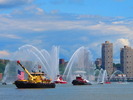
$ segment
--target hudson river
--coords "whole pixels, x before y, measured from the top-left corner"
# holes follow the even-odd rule
[[[113,83],[111,84],[101,84],[78,86],[74,86],[71,84],[60,84],[56,85],[56,88],[48,89],[18,89],[14,86],[16,85],[1,85],[0,83],[0,100],[133,100],[133,83],[121,84],[117,83]]]

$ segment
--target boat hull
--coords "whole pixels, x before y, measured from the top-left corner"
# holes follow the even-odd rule
[[[67,82],[65,81],[54,81],[54,83],[59,84],[67,84]]]
[[[32,83],[25,81],[15,81],[14,84],[15,84],[17,88],[55,88],[55,83]]]
[[[105,84],[111,84],[111,82],[105,82]]]
[[[84,81],[73,80],[72,83],[74,85],[93,85],[91,83],[83,82]]]

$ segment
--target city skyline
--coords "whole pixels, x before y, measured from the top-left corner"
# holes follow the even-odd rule
[[[109,0],[111,1],[101,0],[103,1],[96,0],[90,1],[92,0],[51,0],[47,1],[37,0],[0,0],[0,30],[0,58],[9,58],[22,46],[26,44],[32,45],[40,49],[44,49],[49,50],[51,49],[53,45],[60,46],[60,58],[64,58],[68,61],[72,55],[79,47],[83,46],[88,47],[88,49],[91,53],[93,62],[97,58],[101,57],[101,44],[105,41],[110,41],[114,46],[114,62],[119,62],[120,56],[120,48],[123,48],[124,45],[133,46],[133,40],[132,42],[133,32],[133,14],[131,13],[132,9],[132,1],[120,0]]]

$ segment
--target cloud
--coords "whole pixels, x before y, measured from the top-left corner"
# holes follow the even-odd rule
[[[73,54],[74,51],[78,48],[82,46],[86,46],[89,47],[92,52],[94,58],[95,57],[100,56],[100,49],[101,43],[105,41],[105,39],[114,42],[114,48],[117,47],[114,51],[117,51],[118,58],[119,56],[119,50],[123,45],[128,44],[130,45],[130,42],[133,36],[132,37],[133,29],[133,23],[132,19],[127,19],[115,17],[113,18],[101,16],[85,15],[84,15],[62,14],[55,11],[56,12],[46,13],[44,9],[34,6],[29,6],[23,9],[17,9],[13,12],[7,15],[3,14],[0,15],[0,37],[4,39],[1,41],[6,48],[11,50],[11,49],[15,50],[20,46],[24,44],[29,44],[45,48],[49,47],[53,45],[60,45],[63,49],[61,50],[67,57]],[[15,46],[13,47],[11,46],[11,42]],[[9,40],[7,43],[7,39]],[[17,40],[15,39],[19,39],[19,41]]]
[[[10,54],[10,53],[4,50],[2,51],[0,51],[0,58],[5,58],[11,55]]]
[[[0,0],[0,8],[10,8],[22,5],[27,4],[33,2],[33,0]]]
[[[112,24],[123,24],[125,22],[123,21],[114,21],[116,22],[112,22]]]
[[[0,34],[0,39],[1,37],[4,38],[15,39],[19,39],[22,38],[18,36],[13,34]]]
[[[98,36],[97,31],[101,33],[101,35],[117,34],[121,34],[125,35],[124,34],[128,35],[133,33],[133,30],[129,27],[122,25],[116,25],[100,24],[90,25],[86,25],[86,21],[59,21],[60,20],[55,21],[51,20],[53,21],[47,21],[40,19],[42,20],[36,19],[38,20],[32,20],[28,19],[23,21],[24,20],[18,21],[20,20],[15,20],[14,19],[14,23],[11,23],[13,20],[9,20],[8,25],[6,23],[6,26],[1,29],[5,29],[5,27],[10,27],[11,30],[16,30],[14,29],[20,30],[24,30],[36,32],[40,32],[54,30],[76,30],[76,29],[78,30],[93,31],[92,33],[89,33],[94,35],[95,30]]]
[[[104,23],[100,23],[95,25],[89,26],[88,25],[88,29],[92,30],[96,30],[101,32],[101,33],[105,35],[106,33],[106,35],[113,34],[113,35],[117,34],[121,34],[121,35],[123,34],[127,35],[128,34],[132,34],[133,33],[133,29],[125,25],[116,25]]]
[[[39,15],[44,13],[44,10],[40,8],[37,8],[37,14],[39,14]]]
[[[133,32],[132,25],[132,21],[129,21],[124,19],[120,21],[114,20],[116,21],[113,21],[115,18],[110,19],[106,17],[105,18],[100,16],[90,16],[84,15],[84,17],[80,15],[72,16],[74,15],[66,15],[54,13],[47,13],[42,9],[35,6],[29,6],[31,7],[26,7],[26,8],[20,11],[21,10],[15,10],[15,12],[10,14],[10,18],[8,14],[8,16],[2,15],[0,17],[0,30],[7,31],[7,28],[11,30],[17,30],[35,32],[53,31],[70,30],[79,30],[88,31],[88,34],[95,35],[101,35],[105,36],[110,35],[123,35],[128,36],[132,34]],[[117,19],[119,20],[118,17]],[[30,17],[31,16],[33,17]],[[98,34],[99,33],[101,34]]]
[[[30,5],[32,6],[27,6],[24,8],[25,9],[21,11],[21,14],[25,14],[25,11],[27,13],[28,12],[30,14],[41,15],[45,13],[45,11],[41,8],[40,8],[35,5]],[[20,10],[16,10],[18,14],[19,11]]]
[[[128,39],[120,38],[122,39],[117,39],[117,41],[115,43],[116,46],[130,46],[130,43]]]
[[[120,48],[123,48],[125,46],[130,46],[130,40],[129,39],[121,38],[119,39],[118,39],[113,43],[114,53],[114,57],[115,59],[119,59],[120,55]]]

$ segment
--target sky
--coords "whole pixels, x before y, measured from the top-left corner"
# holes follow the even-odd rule
[[[0,0],[0,59],[10,59],[13,54],[22,46],[27,44],[32,45],[36,47],[40,50],[45,49],[49,51],[51,50],[52,46],[59,46],[60,48],[59,54],[60,58],[65,58],[63,59],[69,60],[75,51],[82,46],[87,47],[90,53],[91,57],[93,61],[97,58],[101,58],[101,44],[106,41],[110,41],[113,45],[114,57],[114,62],[119,62],[120,50],[125,45],[133,47],[133,8],[133,0]]]

